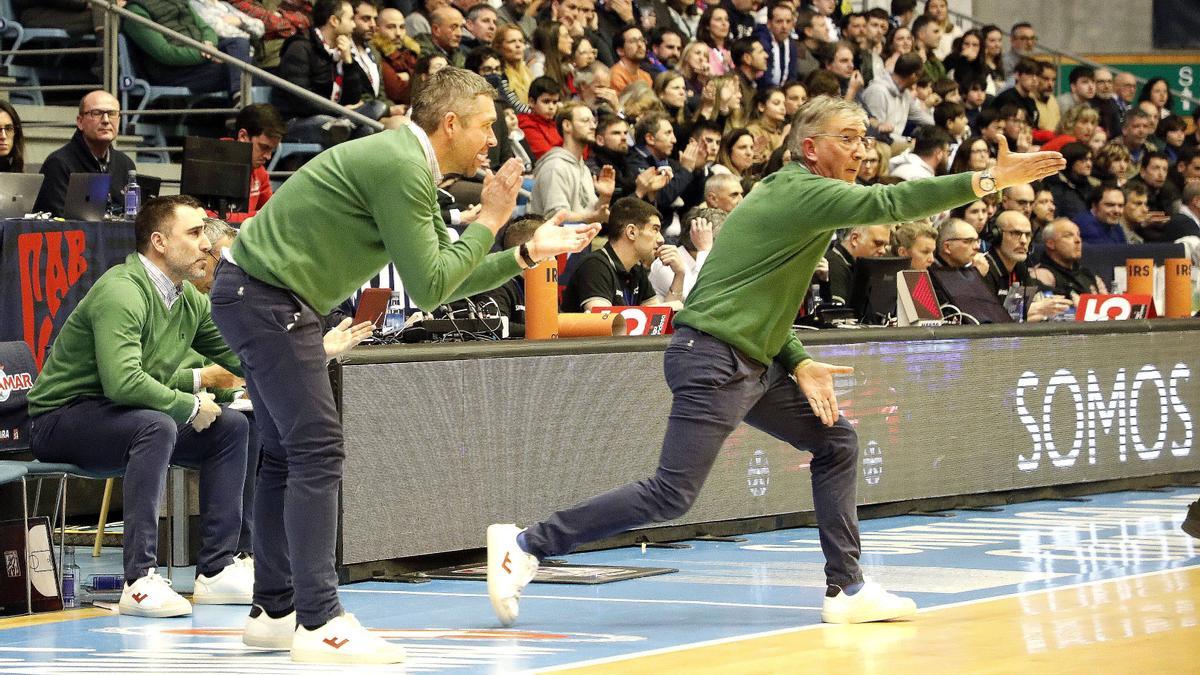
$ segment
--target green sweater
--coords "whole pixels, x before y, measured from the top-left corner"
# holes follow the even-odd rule
[[[866,187],[815,175],[799,163],[790,164],[763,180],[728,217],[675,323],[690,326],[719,338],[765,366],[777,357],[789,371],[809,356],[791,329],[817,264],[827,250],[832,230],[854,226],[898,223],[926,217],[975,199],[970,173],[907,182],[892,186]]]
[[[105,398],[121,405],[164,412],[182,425],[192,414],[195,398],[191,392],[190,373],[185,387],[172,388],[180,365],[192,348],[240,376],[242,372],[238,358],[230,351],[211,319],[209,300],[190,283],[184,283],[182,295],[168,311],[136,252],[105,273],[68,317],[28,397],[30,414],[35,416],[61,407],[81,398]]]
[[[471,223],[457,242],[451,242],[440,212],[431,172],[419,141],[410,129],[384,131],[335,146],[305,164],[242,229],[232,248],[233,258],[247,273],[268,284],[289,289],[318,312],[325,315],[393,261],[407,293],[420,308],[430,310],[448,301],[496,288],[521,270],[511,251],[488,254],[495,237],[483,224]]]
[[[218,44],[219,38],[213,29],[192,10],[187,0],[136,0],[127,6],[130,11],[152,20],[200,42],[209,42],[214,46]],[[120,28],[148,55],[163,65],[178,67],[205,64],[204,54],[198,49],[185,45],[132,21],[125,21]]]

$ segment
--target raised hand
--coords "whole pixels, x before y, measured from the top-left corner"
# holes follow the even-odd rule
[[[1000,142],[998,146],[998,154],[993,173],[998,189],[1002,189],[1015,185],[1033,182],[1062,171],[1066,168],[1066,162],[1061,153],[1054,151],[1046,151],[1023,153],[1014,153],[1009,151],[1005,142]]]
[[[480,209],[477,219],[494,233],[508,220],[515,207],[522,179],[523,166],[520,160],[511,157],[498,171],[485,177],[480,200]]]
[[[564,253],[572,253],[584,250],[600,230],[600,223],[595,222],[586,224],[563,225],[567,215],[567,211],[561,211],[536,229],[532,238],[527,244],[530,256],[539,261]]]
[[[690,238],[693,246],[698,252],[710,250],[713,244],[714,237],[712,224],[706,218],[695,218],[690,223]]]
[[[604,165],[599,173],[594,180],[595,189],[600,201],[606,203],[610,201],[615,190],[615,186],[616,174],[614,168],[610,165]]]

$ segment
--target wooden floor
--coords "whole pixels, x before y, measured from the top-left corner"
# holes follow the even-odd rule
[[[665,652],[557,672],[584,675],[650,673],[737,673],[741,674],[810,672],[899,674],[906,673],[1200,673],[1200,568],[1193,567],[930,609],[907,622],[850,626],[815,626],[771,635]]]

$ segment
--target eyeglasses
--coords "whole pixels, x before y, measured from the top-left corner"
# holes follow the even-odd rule
[[[1000,230],[1005,235],[1009,235],[1014,237],[1019,240],[1032,239],[1032,232],[1028,231],[1020,231],[1008,229],[1009,230]]]
[[[14,136],[16,129],[15,125],[5,125],[0,127],[0,133],[3,133],[5,136],[10,137]]]
[[[220,257],[219,253],[215,253],[213,249],[210,249],[206,254],[215,261],[219,261]]]
[[[84,111],[82,115],[92,118],[94,120],[99,120],[107,117],[110,120],[115,121],[119,119],[121,112],[118,110],[97,110]]]
[[[839,139],[844,147],[850,148],[860,144],[866,150],[870,150],[875,147],[876,141],[875,137],[865,136],[853,136],[845,134],[819,133],[821,134],[814,134],[810,137],[827,137]]]
[[[956,237],[954,238],[948,238],[943,241],[957,241],[964,242],[970,244],[976,244],[980,241],[980,237]]]

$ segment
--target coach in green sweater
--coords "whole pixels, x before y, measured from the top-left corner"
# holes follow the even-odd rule
[[[335,559],[339,490],[345,453],[342,431],[326,369],[320,318],[393,261],[406,291],[423,310],[496,287],[526,267],[560,253],[582,250],[598,230],[598,225],[563,227],[561,217],[541,225],[526,245],[488,255],[496,233],[514,210],[522,165],[514,159],[484,181],[478,217],[453,244],[442,221],[435,188],[444,172],[474,177],[497,142],[491,127],[495,120],[494,89],[479,75],[449,66],[430,77],[412,103],[412,125],[335,146],[304,165],[244,227],[218,270],[210,295],[215,323],[242,361],[247,386],[253,397],[263,456],[254,508],[256,582],[253,607],[242,638],[249,645],[290,650],[294,661],[333,663],[395,663],[404,659],[403,649],[369,633],[342,609],[337,597]]]
[[[815,362],[790,329],[813,273],[835,229],[916,220],[973,200],[986,193],[1056,173],[1066,164],[1058,153],[1008,154],[1003,148],[993,172],[962,174],[867,188],[853,184],[859,166],[874,139],[865,136],[867,116],[860,106],[821,95],[802,106],[794,117],[787,143],[793,162],[767,178],[731,212],[675,324],[676,331],[666,352],[664,367],[674,398],[656,475],[613,490],[555,514],[523,531],[509,524],[488,527],[488,589],[493,608],[506,626],[517,619],[519,592],[533,576],[539,560],[634,527],[678,518],[689,510],[727,436],[743,421],[814,455],[811,464],[814,503],[828,586],[821,618],[828,623],[853,623],[898,618],[915,612],[915,604],[864,580],[858,563],[860,548],[856,509],[857,440],[853,427],[839,416],[832,376],[854,372],[852,368]]]
[[[210,245],[203,233],[203,211],[192,197],[172,196],[148,201],[134,223],[137,251],[102,276],[67,319],[28,398],[32,418],[31,451],[41,461],[74,463],[92,472],[123,472],[125,586],[119,604],[120,613],[159,618],[189,614],[192,606],[155,572],[159,503],[170,464],[200,468],[201,539],[194,602],[217,604],[249,604],[253,570],[233,560],[240,528],[248,423],[241,413],[223,410],[188,378],[186,384],[173,376],[192,349],[235,373],[242,371],[238,359],[226,346],[211,319],[209,302],[188,280],[204,276]]]

